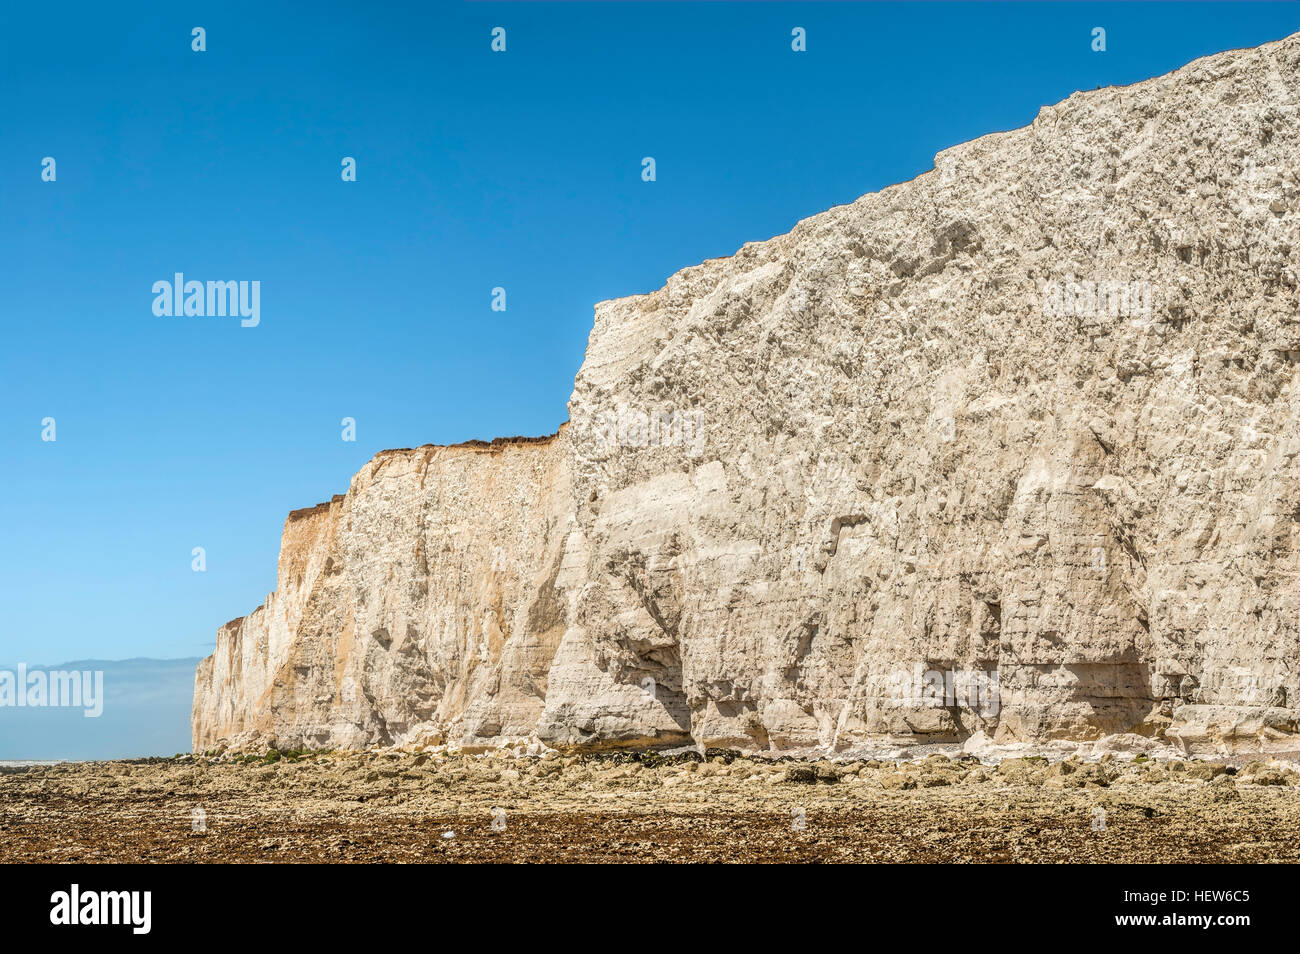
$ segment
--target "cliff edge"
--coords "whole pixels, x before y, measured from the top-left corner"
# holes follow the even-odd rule
[[[347,493],[286,521],[276,593],[250,615],[227,624],[196,675],[193,746],[356,747],[422,741],[491,746],[533,738],[567,749],[694,743],[766,750],[987,738],[1029,742],[1138,734],[1193,750],[1295,748],[1300,692],[1300,380],[1300,233],[1300,37],[1215,55],[1148,82],[1072,95],[1023,127],[944,150],[929,173],[800,222],[790,233],[674,274],[658,292],[600,303],[565,425],[552,439],[384,452],[355,476]]]

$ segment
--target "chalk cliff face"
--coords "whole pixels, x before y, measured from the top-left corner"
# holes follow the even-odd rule
[[[223,739],[236,746],[351,748],[416,740],[438,742],[450,730],[457,741],[529,736],[542,711],[550,662],[563,631],[563,607],[554,585],[569,526],[571,498],[561,436],[382,452],[354,477],[347,493],[321,505],[289,514],[283,534],[276,592],[250,615],[219,629],[216,652],[197,671],[193,724],[194,745],[201,750]]]
[[[1076,94],[1024,127],[945,150],[930,173],[802,221],[791,233],[679,272],[658,292],[600,304],[565,426],[552,440],[383,453],[355,477],[347,494],[287,521],[277,594],[250,616],[226,625],[196,679],[194,743],[356,746],[427,739],[478,745],[532,737],[574,749],[689,742],[758,749],[849,748],[874,741],[959,741],[975,734],[1031,742],[1139,732],[1201,752],[1221,747],[1292,747],[1300,712],[1300,307],[1300,108],[1300,35],[1256,49],[1219,54],[1136,86]],[[972,678],[996,694],[965,697],[960,686]]]

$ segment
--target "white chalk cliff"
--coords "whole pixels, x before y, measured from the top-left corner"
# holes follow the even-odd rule
[[[418,741],[485,747],[533,738],[570,749],[693,743],[767,750],[899,741],[1092,739],[1119,732],[1161,737],[1191,750],[1293,747],[1300,711],[1300,54],[1300,35],[1254,49],[1222,53],[1137,85],[1075,94],[1026,126],[942,151],[932,172],[806,219],[787,234],[677,273],[657,292],[601,303],[569,405],[570,422],[549,438],[382,452],[355,476],[346,494],[287,519],[276,593],[250,615],[225,625],[196,675],[194,747],[350,747]],[[899,696],[897,674],[921,671],[997,673],[997,706]]]

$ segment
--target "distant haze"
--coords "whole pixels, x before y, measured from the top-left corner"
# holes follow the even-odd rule
[[[124,660],[78,660],[52,665],[28,664],[28,670],[95,671],[103,672],[103,710],[98,718],[86,718],[81,708],[0,706],[0,760],[51,759],[85,760],[170,755],[190,750],[190,719],[196,658],[162,660],[140,658]],[[5,663],[0,670],[15,672],[17,663]]]

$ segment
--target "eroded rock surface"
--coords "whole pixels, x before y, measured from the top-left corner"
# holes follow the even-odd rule
[[[554,585],[570,523],[568,474],[558,437],[381,452],[354,477],[346,495],[288,516],[283,534],[277,588],[263,606],[219,629],[216,652],[201,663],[196,676],[193,734],[196,749],[213,745],[354,748],[399,741],[440,742],[448,731],[465,743],[531,735],[542,710],[550,662],[563,631],[563,608]]]
[[[556,747],[597,748],[690,742],[753,749],[847,748],[881,742],[1088,740],[1122,732],[1157,737],[1187,749],[1294,748],[1300,701],[1300,467],[1297,218],[1300,214],[1300,36],[1255,49],[1219,54],[1139,85],[1081,93],[1042,111],[1030,126],[946,149],[928,174],[807,219],[788,234],[676,273],[659,292],[601,303],[561,434],[548,442],[383,453],[355,477],[348,493],[287,523],[277,594],[251,616],[226,625],[196,681],[194,741],[347,747],[424,739],[484,745],[535,736]],[[997,674],[993,701],[901,691],[932,674]],[[499,545],[507,569],[491,569]]]

